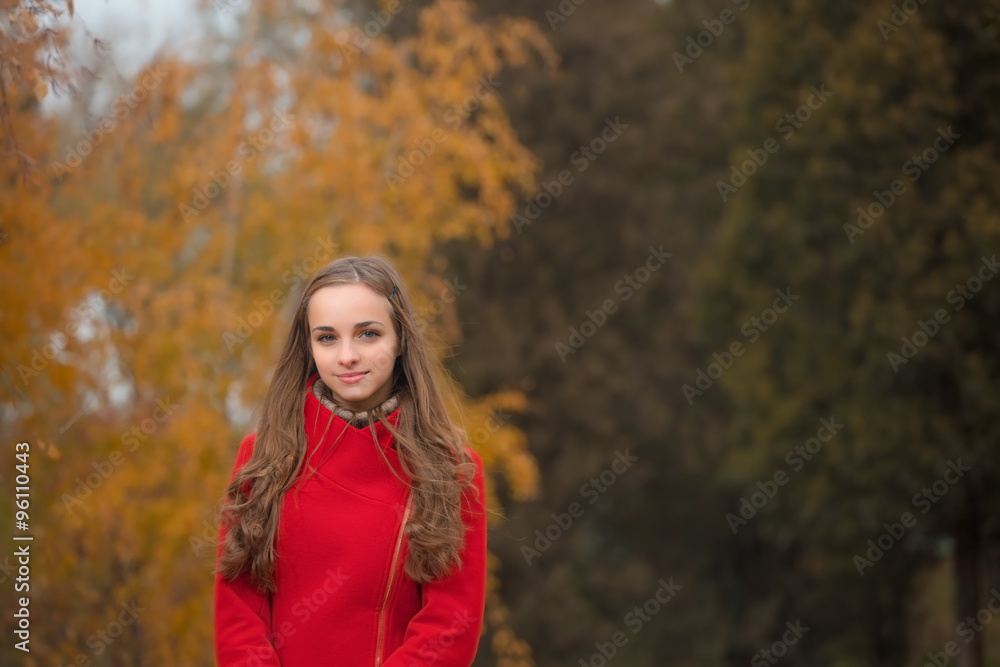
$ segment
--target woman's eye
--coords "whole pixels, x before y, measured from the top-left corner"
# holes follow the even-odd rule
[[[360,335],[368,340],[376,338],[380,335],[377,331],[371,330],[366,330]]]
[[[333,336],[329,334],[325,334],[320,336],[317,340],[320,342],[327,342],[327,339],[331,339],[334,337]]]

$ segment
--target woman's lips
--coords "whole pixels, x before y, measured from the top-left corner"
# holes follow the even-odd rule
[[[363,378],[364,378],[367,372],[358,372],[354,373],[349,373],[336,376],[342,382],[348,384],[354,384],[358,382]]]

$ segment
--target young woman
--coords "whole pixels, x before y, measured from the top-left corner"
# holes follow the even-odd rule
[[[469,667],[475,658],[483,620],[486,582],[486,517],[482,462],[450,419],[435,378],[431,355],[416,322],[398,272],[381,257],[345,257],[322,268],[306,287],[259,414],[256,430],[242,440],[224,503],[215,586],[215,649],[219,666],[340,667]]]

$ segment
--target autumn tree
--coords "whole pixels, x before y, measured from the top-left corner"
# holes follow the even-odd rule
[[[911,648],[919,656],[941,652],[948,641],[958,641],[957,665],[982,666],[984,632],[961,633],[960,624],[984,607],[986,554],[996,543],[996,446],[992,407],[998,398],[998,352],[994,335],[1000,296],[991,281],[1000,226],[996,134],[998,91],[994,77],[1000,46],[991,31],[998,6],[989,2],[875,4],[759,2],[743,16],[745,46],[728,65],[730,155],[719,164],[714,191],[725,203],[725,215],[701,271],[700,319],[712,352],[723,352],[734,337],[747,345],[716,382],[733,409],[726,476],[748,490],[780,470],[794,477],[745,532],[769,542],[790,541],[797,546],[793,569],[800,584],[840,588],[805,600],[794,590],[785,595],[852,639],[829,653],[871,657],[875,664],[900,664]],[[954,618],[942,634],[919,637],[907,623],[924,572],[941,561],[952,564]],[[794,303],[776,316],[776,296],[776,290],[794,293]],[[835,435],[819,442],[821,419],[836,420]],[[811,438],[821,445],[812,458],[793,454]],[[734,328],[757,317],[752,344]],[[830,605],[852,610],[862,622],[851,624]],[[822,647],[807,642],[802,648],[818,658]],[[788,451],[803,464],[790,468]]]
[[[622,631],[629,642],[616,648],[615,661],[630,665],[727,664],[731,636],[737,632],[726,611],[744,602],[731,596],[730,535],[721,522],[727,500],[716,493],[714,478],[721,451],[719,418],[697,414],[677,390],[687,379],[697,342],[690,320],[693,266],[722,208],[720,200],[698,195],[713,185],[712,165],[726,156],[726,143],[718,130],[725,91],[717,70],[681,74],[669,60],[701,17],[694,7],[638,2],[583,4],[550,24],[546,18],[560,3],[478,2],[490,12],[516,12],[544,24],[563,60],[557,74],[523,69],[504,93],[518,134],[544,162],[540,188],[522,193],[517,214],[530,220],[508,238],[481,250],[459,242],[448,249],[472,289],[485,298],[459,301],[466,337],[455,366],[466,387],[486,387],[512,381],[528,391],[529,409],[517,417],[538,457],[543,489],[535,502],[509,505],[508,522],[493,542],[505,565],[501,572],[516,629],[529,641],[540,664],[568,667],[603,659],[596,646]],[[657,591],[660,577],[685,586],[639,633],[624,618]],[[651,255],[650,247],[672,254],[635,289],[626,284]],[[599,477],[625,449],[639,459],[609,487]],[[604,147],[602,131],[615,119],[628,126]],[[601,310],[605,299],[614,300],[614,313]],[[566,522],[574,502],[584,511]]]
[[[443,0],[420,12],[417,31],[401,41],[380,33],[362,38],[334,5],[301,6],[269,1],[245,8],[205,6],[201,17],[210,36],[197,54],[161,54],[131,79],[86,88],[67,117],[47,117],[32,101],[32,81],[5,81],[20,149],[33,160],[27,182],[0,199],[3,230],[5,439],[32,443],[33,633],[27,664],[67,664],[81,654],[99,664],[211,664],[211,574],[217,510],[237,445],[263,392],[287,325],[287,312],[316,268],[340,255],[379,252],[392,256],[410,283],[419,314],[444,356],[455,339],[454,299],[438,244],[459,238],[487,244],[506,233],[516,186],[531,187],[539,166],[512,130],[493,83],[508,68],[552,62],[553,52],[530,22],[516,20],[477,22],[464,1]],[[460,403],[470,441],[519,497],[530,497],[538,480],[524,436],[505,418],[524,404],[518,391],[495,387]],[[488,619],[495,651],[516,645],[494,583]],[[220,10],[240,28],[232,36],[211,30]],[[4,183],[14,183],[26,162],[4,158]],[[25,659],[7,644],[1,655]],[[133,622],[114,629],[122,612]]]

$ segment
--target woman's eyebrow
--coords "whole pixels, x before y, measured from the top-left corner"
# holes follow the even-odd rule
[[[374,325],[385,326],[382,322],[372,320],[368,321],[360,322],[354,325],[354,328],[357,329],[376,324]],[[328,325],[318,325],[320,326],[313,327],[312,331],[330,331],[334,332],[337,330],[333,327]]]

